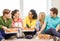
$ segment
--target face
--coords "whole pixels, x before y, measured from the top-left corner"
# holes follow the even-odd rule
[[[32,12],[29,12],[28,14],[29,18],[32,18],[33,17]]]
[[[42,17],[42,14],[39,14],[39,19],[43,18]]]
[[[53,17],[57,16],[55,13],[54,15],[52,11],[50,11],[50,12],[50,16]]]
[[[39,20],[44,20],[45,18],[45,13],[40,13],[39,16]]]
[[[53,17],[54,15],[52,11],[50,11],[50,16]]]
[[[12,17],[15,18],[19,18],[20,14],[19,10],[17,13],[16,11],[16,14]]]
[[[11,13],[7,14],[3,15],[8,19],[11,18]]]

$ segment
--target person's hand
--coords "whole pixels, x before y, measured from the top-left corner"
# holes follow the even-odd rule
[[[2,27],[4,31],[8,31],[9,33],[10,29],[6,28],[8,27],[3,26]]]
[[[9,32],[10,32],[10,29],[7,29],[4,31]]]
[[[42,31],[39,31],[39,35],[41,32]]]
[[[38,30],[37,35],[41,34],[41,31],[39,31]]]
[[[5,30],[9,29],[7,27],[3,26],[1,27]]]

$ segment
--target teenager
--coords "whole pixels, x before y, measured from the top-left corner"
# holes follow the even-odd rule
[[[23,27],[26,28],[30,29],[34,29],[35,30],[36,23],[37,19],[37,14],[35,10],[31,9],[29,12],[27,17],[25,18]],[[32,31],[34,32],[26,33],[28,35],[29,34],[33,35],[37,32],[36,31]]]
[[[36,23],[36,30],[39,31],[40,31],[41,28],[44,23],[45,15],[45,13],[44,12],[40,12],[39,15],[39,17]]]
[[[21,33],[22,28],[23,24],[22,26],[23,23],[21,17],[20,19],[20,14],[19,10],[15,9],[16,10],[13,10],[11,14],[12,14],[12,28],[16,28],[18,30],[17,37],[22,37],[22,31]]]
[[[58,37],[60,38],[60,18],[58,16],[58,9],[56,8],[51,8],[50,10],[50,14],[51,15],[47,16],[41,29],[39,32],[40,34],[43,30],[45,33],[46,34],[47,34]]]
[[[5,39],[6,39],[12,36],[12,34],[8,34],[10,35],[4,33],[6,32],[4,31],[9,31],[11,29],[9,29],[11,26],[12,21],[10,11],[9,9],[4,9],[3,12],[3,16],[0,16],[0,40]]]

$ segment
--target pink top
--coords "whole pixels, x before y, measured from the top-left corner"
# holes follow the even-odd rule
[[[22,19],[20,18],[15,22],[16,21],[12,21],[12,27],[18,27],[18,26],[22,27]]]

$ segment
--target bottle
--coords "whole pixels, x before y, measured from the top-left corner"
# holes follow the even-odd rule
[[[17,37],[22,37],[22,25],[19,21],[18,23],[18,30]]]

